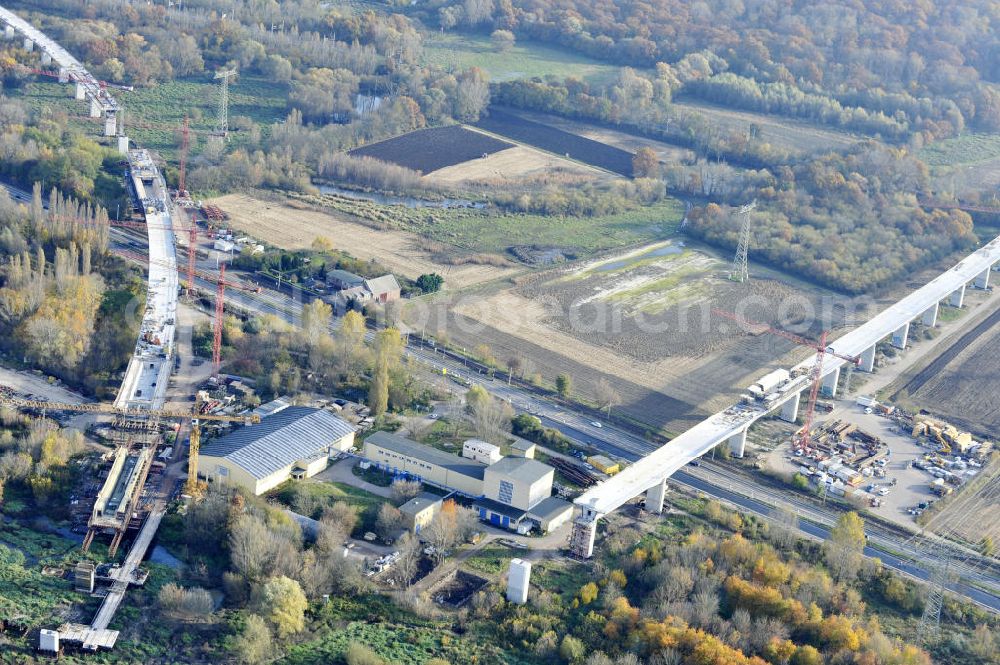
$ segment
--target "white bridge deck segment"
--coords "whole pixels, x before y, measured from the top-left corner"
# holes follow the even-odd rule
[[[4,25],[12,27],[15,31],[34,44],[63,70],[68,80],[77,83],[83,90],[87,99],[95,103],[106,116],[115,114],[119,107],[115,99],[111,97],[96,78],[74,57],[57,43],[29,23],[6,8],[0,7],[0,20]]]
[[[583,493],[574,503],[584,518],[596,519],[611,512],[669,477],[676,471],[721,443],[743,433],[751,424],[767,415],[809,387],[808,371],[815,362],[810,358],[795,366],[791,374],[799,376],[784,387],[781,398],[766,406],[755,404],[737,404],[704,420],[639,461]],[[872,350],[876,344],[910,322],[921,318],[930,309],[988,273],[1000,259],[1000,238],[999,236],[927,284],[828,345],[829,350],[848,356],[860,356]],[[832,356],[826,356],[821,374],[826,378],[839,371],[846,361]]]

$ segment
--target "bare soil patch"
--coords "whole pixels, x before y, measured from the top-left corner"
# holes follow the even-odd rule
[[[423,273],[437,272],[445,277],[447,288],[461,288],[514,274],[520,270],[514,266],[507,267],[474,264],[450,265],[437,259],[436,248],[427,249],[426,240],[413,233],[392,229],[379,229],[354,221],[346,215],[318,211],[296,201],[280,202],[266,201],[242,194],[231,194],[208,201],[229,213],[231,226],[278,247],[291,250],[309,248],[317,237],[329,238],[335,248],[365,260],[374,259],[400,275],[415,278]]]
[[[770,335],[749,336],[741,333],[727,320],[711,315],[712,308],[740,312],[747,317],[786,327],[796,322],[797,309],[786,305],[793,298],[801,302],[818,302],[821,292],[800,290],[776,279],[757,278],[744,285],[725,280],[726,264],[707,253],[682,247],[681,253],[664,253],[671,244],[662,242],[600,259],[522,276],[515,286],[482,294],[480,298],[441,299],[420,324],[430,331],[445,330],[453,343],[472,349],[485,343],[501,365],[510,357],[522,358],[528,375],[538,372],[550,385],[560,372],[571,375],[578,395],[588,400],[599,379],[609,380],[623,399],[619,413],[668,432],[677,433],[736,400],[743,388],[771,368],[801,360],[808,354],[784,339]]]
[[[488,181],[497,184],[545,175],[568,174],[584,176],[607,177],[606,173],[585,165],[552,155],[527,146],[519,145],[434,171],[426,176],[428,180],[448,184],[463,184]]]

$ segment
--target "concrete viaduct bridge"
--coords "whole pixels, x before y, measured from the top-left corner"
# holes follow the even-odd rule
[[[765,405],[759,403],[737,404],[711,416],[616,475],[591,488],[575,500],[577,512],[570,545],[575,555],[585,558],[592,556],[598,520],[632,499],[645,493],[647,510],[662,513],[667,480],[675,471],[724,442],[729,442],[735,455],[743,457],[748,429],[757,421],[775,412],[784,420],[795,422],[803,392],[810,389],[809,371],[814,363],[810,358],[794,367],[791,372],[793,378],[780,389],[780,396]],[[873,372],[877,344],[888,338],[895,347],[905,349],[911,323],[917,320],[928,326],[935,325],[941,302],[961,308],[967,288],[988,289],[991,272],[1000,261],[1000,237],[997,237],[950,269],[866,322],[828,345],[828,349],[843,355],[862,358],[858,370]],[[827,355],[822,370],[822,391],[828,395],[836,395],[841,369],[847,361]]]
[[[13,39],[20,35],[23,39],[23,45],[26,51],[34,51],[36,45],[41,53],[40,60],[41,65],[46,66],[55,63],[58,67],[58,80],[63,83],[75,82],[76,88],[75,95],[77,100],[88,100],[90,104],[90,116],[96,118],[104,117],[104,136],[118,136],[117,120],[119,105],[107,92],[102,84],[74,57],[57,43],[29,23],[6,8],[0,7],[0,22],[3,26],[3,34],[6,39]],[[124,153],[127,148],[120,150]]]

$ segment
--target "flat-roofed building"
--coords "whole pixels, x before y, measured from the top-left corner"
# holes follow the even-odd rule
[[[489,498],[525,511],[552,494],[552,487],[555,469],[536,460],[516,457],[506,457],[486,468],[482,495]]]
[[[439,496],[424,492],[403,504],[399,509],[403,516],[405,527],[413,533],[418,534],[429,525],[441,510],[444,500]]]
[[[314,408],[290,406],[263,418],[259,424],[244,427],[205,444],[201,449],[199,467],[201,475],[214,482],[238,484],[258,496],[292,478],[299,479],[313,476],[327,467],[330,457],[353,447],[355,427],[328,411]]]
[[[407,475],[414,479],[440,487],[457,491],[474,498],[482,495],[484,474],[487,468],[484,464],[447,453],[421,444],[396,434],[380,431],[365,439],[363,450],[364,457],[381,469],[394,475]]]

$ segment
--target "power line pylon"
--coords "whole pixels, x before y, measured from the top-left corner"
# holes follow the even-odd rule
[[[216,72],[214,79],[220,80],[220,87],[218,104],[217,121],[215,132],[217,136],[224,138],[228,133],[228,92],[229,82],[231,78],[237,76],[237,69]]]
[[[756,208],[756,199],[749,204],[743,206],[738,210],[738,215],[742,216],[742,222],[738,246],[730,274],[730,280],[743,283],[749,280],[748,265],[748,253],[751,231],[751,225],[750,212]]]
[[[939,548],[940,554],[937,563],[932,566],[928,591],[922,616],[918,626],[916,637],[926,646],[931,643],[937,638],[940,626],[941,611],[946,587],[951,570],[951,558],[943,548]],[[928,562],[933,560],[931,556],[924,559]],[[942,555],[945,561],[939,560]]]

